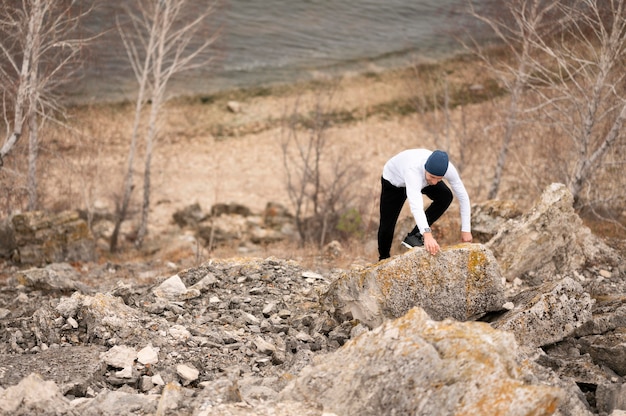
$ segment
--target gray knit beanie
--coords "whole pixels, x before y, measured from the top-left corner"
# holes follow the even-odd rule
[[[435,150],[428,158],[425,164],[425,170],[431,174],[435,176],[444,176],[448,168],[449,159],[447,153],[443,151],[439,150]]]

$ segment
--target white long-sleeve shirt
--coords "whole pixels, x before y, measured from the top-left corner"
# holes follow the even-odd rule
[[[405,187],[411,212],[421,233],[429,226],[426,218],[421,190],[427,186],[425,164],[432,151],[425,149],[410,149],[401,152],[388,160],[384,166],[382,177],[397,187]],[[447,171],[443,177],[449,184],[460,205],[461,231],[466,232],[471,232],[471,208],[469,196],[461,179],[453,164],[449,162]]]

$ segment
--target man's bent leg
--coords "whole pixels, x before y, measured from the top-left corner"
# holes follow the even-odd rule
[[[425,187],[421,192],[433,201],[425,211],[426,217],[429,225],[431,225],[438,220],[449,207],[453,199],[453,194],[447,185],[442,180],[436,185],[432,185]]]
[[[390,252],[396,224],[406,198],[406,188],[396,187],[382,177],[381,179],[380,216],[380,221],[378,233],[378,238],[379,260],[385,259],[390,257]]]

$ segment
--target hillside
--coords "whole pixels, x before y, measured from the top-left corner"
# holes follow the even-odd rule
[[[341,79],[322,79],[312,82],[228,92],[212,96],[180,97],[170,100],[161,120],[161,131],[152,162],[149,238],[158,238],[172,228],[172,213],[196,202],[207,212],[216,203],[239,203],[259,213],[269,201],[283,204],[293,212],[294,207],[289,198],[281,143],[291,134],[297,133],[304,141],[314,131],[303,122],[297,130],[289,127],[285,121],[297,117],[304,119],[323,110],[332,122],[321,131],[326,139],[324,155],[328,168],[324,178],[333,181],[333,163],[355,166],[360,172],[351,179],[350,190],[356,194],[351,203],[360,213],[365,224],[366,240],[352,244],[353,256],[372,260],[376,257],[373,239],[377,221],[379,178],[383,164],[389,157],[406,148],[419,147],[447,149],[461,173],[473,203],[484,201],[492,178],[499,138],[497,124],[498,109],[504,107],[502,92],[477,63],[464,55],[437,63],[424,63],[407,69],[346,75]],[[81,208],[93,212],[112,214],[121,195],[123,176],[126,170],[134,103],[95,103],[71,109],[66,122],[73,130],[52,127],[41,153],[41,169],[45,174],[40,194],[44,208],[54,210]],[[533,142],[520,143],[517,152],[507,166],[499,198],[513,200],[522,210],[530,206],[544,186],[555,180],[547,174],[527,183],[526,156],[533,153]],[[133,197],[133,215],[124,228],[128,237],[139,223],[139,203],[141,196],[144,146],[140,145],[134,168],[136,188]],[[456,229],[458,220],[453,203],[452,212],[439,222],[440,229]],[[444,243],[456,243],[456,233],[440,233]],[[602,233],[614,234],[615,226],[600,223]],[[212,255],[227,256],[234,254],[227,250]],[[132,251],[130,242],[123,251]],[[410,216],[406,208],[401,218]]]
[[[412,70],[344,77],[337,85],[331,81],[228,93],[220,96],[178,98],[169,102],[152,166],[152,203],[150,233],[142,251],[133,247],[141,185],[141,163],[137,163],[132,217],[123,228],[122,250],[113,256],[106,252],[107,225],[96,229],[100,259],[27,268],[4,263],[0,270],[0,325],[3,338],[0,344],[0,410],[12,414],[247,414],[322,415],[333,409],[338,414],[380,414],[379,409],[415,414],[481,414],[498,409],[504,414],[559,414],[564,415],[621,414],[624,405],[624,270],[622,258],[589,231],[572,207],[573,199],[563,185],[549,186],[540,198],[541,184],[554,179],[543,175],[534,183],[525,182],[523,158],[512,160],[500,195],[524,215],[493,227],[494,236],[487,244],[457,245],[458,216],[455,205],[434,230],[446,246],[437,257],[417,248],[376,264],[376,224],[380,170],[388,157],[408,147],[448,148],[475,204],[484,203],[495,159],[495,109],[503,104],[498,88],[481,76],[480,68],[460,59]],[[315,246],[300,248],[293,242],[257,246],[254,252],[229,243],[201,255],[192,231],[173,224],[173,214],[197,202],[206,213],[217,203],[236,203],[258,213],[271,201],[291,207],[286,187],[281,140],[288,136],[315,137],[308,116],[322,102],[332,122],[326,129],[331,166],[335,156],[343,156],[342,166],[353,163],[363,170],[349,179],[366,226],[364,237],[342,242],[338,256],[323,257]],[[132,104],[120,103],[75,107],[68,118],[77,129],[54,131],[42,155],[44,205],[53,211],[80,208],[107,219],[114,213],[126,164]],[[428,80],[439,86],[443,76],[449,91],[450,113],[432,105]],[[516,157],[533,153],[532,144],[519,142]],[[617,227],[593,228],[608,240]],[[399,227],[412,226],[407,208]],[[286,120],[298,120],[298,129],[284,128]],[[622,238],[610,240],[615,248],[626,247]]]

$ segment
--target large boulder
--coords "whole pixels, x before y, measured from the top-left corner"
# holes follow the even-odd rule
[[[507,200],[489,200],[482,203],[472,205],[472,217],[471,221],[472,225],[472,233],[475,242],[485,243],[495,236],[500,229],[504,226],[508,220],[519,218],[522,214],[522,212],[513,201]]]
[[[0,390],[0,414],[5,415],[23,416],[30,415],[72,415],[76,414],[69,409],[69,400],[65,398],[55,382],[43,380],[38,374],[30,374],[29,376],[20,381],[18,385],[10,387],[3,391]]]
[[[34,211],[13,215],[12,220],[17,254],[15,260],[22,264],[37,265],[43,265],[51,263],[79,261],[92,261],[96,260],[95,241],[85,221],[80,218],[78,211],[66,211],[58,213],[48,213],[41,211]]]
[[[13,228],[12,223],[10,218],[0,219],[0,258],[10,259],[15,252],[17,248],[15,240],[15,234]]]
[[[609,333],[602,335],[592,335],[579,339],[581,347],[581,352],[587,353],[592,357],[594,361],[599,363],[609,368],[622,377],[626,377],[626,327],[621,327]]]
[[[207,215],[203,212],[201,207],[199,203],[194,203],[178,211],[173,214],[173,219],[176,224],[181,228],[188,227],[194,227],[207,218]]]
[[[551,280],[558,280],[565,276],[570,275],[590,264],[611,264],[616,266],[620,264],[620,259],[616,252],[592,234],[573,209],[573,196],[564,184],[554,183],[546,188],[540,198],[532,209],[519,218],[509,220],[486,245],[492,251],[508,281],[518,278],[532,285],[536,285]]]
[[[519,344],[533,348],[548,345],[560,341],[573,334],[576,329],[591,320],[594,301],[578,282],[570,278],[565,278],[558,282],[548,282],[540,286],[532,288],[520,293],[512,299],[515,307],[493,323],[494,328],[509,331],[514,334]]]
[[[347,271],[330,285],[322,300],[328,309],[334,312],[339,320],[357,319],[371,328],[375,327],[387,319],[398,318],[415,306],[420,306],[434,319],[452,318],[463,321],[473,319],[491,311],[501,310],[505,300],[501,274],[492,253],[481,244],[464,244],[444,249],[434,257],[422,248],[416,248],[403,255],[395,257],[360,270]]]
[[[311,403],[337,415],[379,415],[383,414],[424,415],[470,415],[505,414],[510,416],[523,415],[551,415],[555,413],[563,394],[561,389],[542,385],[531,385],[524,381],[525,374],[516,362],[516,344],[512,334],[495,330],[485,323],[475,322],[460,323],[451,320],[433,321],[421,308],[414,308],[401,318],[384,324],[353,339],[337,351],[314,360],[313,364],[303,369],[298,377],[285,387],[278,396],[279,400],[291,400]]]

